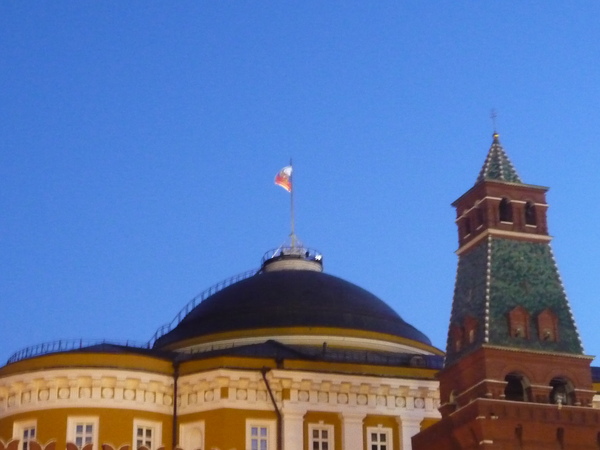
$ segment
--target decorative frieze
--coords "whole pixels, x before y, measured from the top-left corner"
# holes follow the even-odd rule
[[[439,398],[436,381],[426,380],[413,380],[332,374],[324,374],[294,371],[272,370],[267,374],[268,388],[260,371],[246,371],[221,369],[179,377],[178,383],[178,410],[181,415],[227,407],[270,411],[274,408],[267,388],[272,392],[279,407],[289,407],[300,410],[339,411],[359,411],[368,414],[399,414],[403,411],[419,411],[425,416],[438,417]],[[173,405],[173,380],[170,376],[119,370],[80,369],[76,370],[51,370],[21,375],[7,377],[0,380],[0,417],[36,410],[69,407],[120,408],[171,414]]]
[[[173,395],[173,381],[171,377],[149,373],[144,373],[111,369],[87,369],[65,370],[61,369],[36,372],[32,374],[13,375],[0,380],[0,417],[35,410],[69,407],[87,407],[129,409],[158,412],[168,414],[172,411]]]
[[[401,414],[404,410],[408,415],[412,411],[428,417],[438,417],[439,398],[437,382],[428,380],[385,379],[372,377],[360,377],[338,374],[327,374],[273,370],[267,376],[269,386],[280,408],[303,410],[312,410],[333,412],[346,411],[359,411],[365,414]],[[179,379],[178,396],[179,413],[183,415],[225,407],[229,408],[271,410],[273,406],[264,381],[261,372],[226,370],[219,370],[184,376]]]

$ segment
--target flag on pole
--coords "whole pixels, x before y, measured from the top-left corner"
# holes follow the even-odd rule
[[[280,186],[289,192],[291,192],[292,188],[292,183],[291,179],[292,171],[292,166],[286,166],[278,172],[275,178],[275,184]]]

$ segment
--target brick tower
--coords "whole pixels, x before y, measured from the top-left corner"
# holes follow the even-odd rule
[[[413,450],[505,449],[532,450],[564,449],[569,450],[600,449],[600,411],[592,409],[591,357],[585,356],[572,313],[551,251],[546,219],[547,207],[545,196],[547,188],[523,183],[494,133],[492,145],[474,186],[454,202],[459,239],[457,274],[447,344],[445,365],[439,376],[442,420],[413,437]]]

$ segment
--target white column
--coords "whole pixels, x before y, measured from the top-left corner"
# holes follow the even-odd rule
[[[342,428],[342,444],[341,448],[345,450],[364,450],[363,437],[363,421],[366,416],[365,414],[354,414],[342,413],[342,421],[343,419]]]
[[[282,412],[283,430],[283,450],[304,450],[303,435],[303,418],[305,413],[300,411],[290,411],[286,412]]]
[[[409,417],[403,416],[399,418],[398,417],[401,444],[400,449],[403,450],[412,450],[412,443],[411,438],[419,432],[421,424],[423,417]]]

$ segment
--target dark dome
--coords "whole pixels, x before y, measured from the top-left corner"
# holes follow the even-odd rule
[[[390,307],[371,293],[349,282],[321,272],[305,270],[283,270],[270,272],[262,272],[227,287],[204,300],[187,315],[174,329],[157,340],[154,347],[161,348],[189,339],[207,336],[218,333],[264,328],[301,327],[330,327],[383,333],[419,342],[430,346],[431,342],[424,334],[406,322]]]

